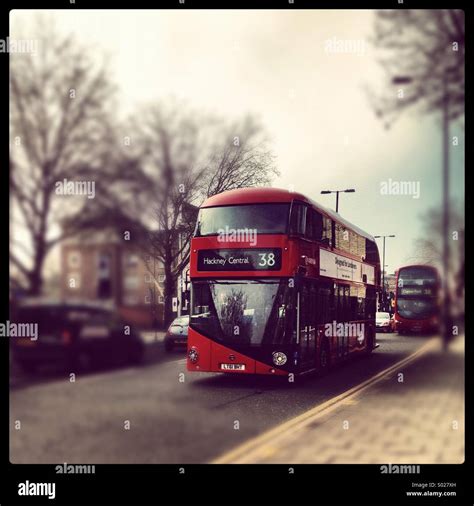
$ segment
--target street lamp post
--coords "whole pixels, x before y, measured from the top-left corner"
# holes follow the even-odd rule
[[[383,303],[382,310],[385,310],[386,301],[385,286],[385,240],[387,237],[392,238],[396,237],[394,236],[396,235],[377,235],[373,237],[376,238],[383,238],[383,250],[382,271],[382,299]]]
[[[327,190],[321,191],[321,194],[325,194],[336,193],[336,212],[338,212],[339,202],[339,193],[345,192],[346,193],[351,193],[355,192],[355,189],[346,189],[344,190]]]
[[[447,86],[447,77],[445,72],[443,80],[443,228],[443,265],[444,279],[443,314],[443,342],[446,349],[452,334],[452,324],[450,320],[450,302],[448,278],[449,264],[449,245],[448,241],[449,227],[449,98]]]

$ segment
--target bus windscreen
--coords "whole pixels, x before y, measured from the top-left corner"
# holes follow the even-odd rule
[[[270,204],[249,204],[204,208],[200,208],[196,229],[195,236],[203,236],[224,234],[228,235],[234,231],[250,230],[255,230],[257,234],[284,234],[287,230],[289,211],[289,203],[272,203]]]
[[[206,335],[213,337],[223,342],[244,345],[259,345],[267,343],[281,343],[292,338],[292,319],[294,311],[293,289],[289,287],[287,282],[277,281],[251,281],[243,280],[227,281],[205,281],[193,283],[193,297],[192,310],[190,322],[192,327]]]

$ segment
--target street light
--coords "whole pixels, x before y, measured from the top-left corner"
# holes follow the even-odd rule
[[[404,84],[410,84],[413,80],[413,78],[409,76],[394,76],[392,79],[392,83],[397,85]]]
[[[321,194],[327,194],[336,193],[336,212],[338,212],[339,200],[339,193],[345,192],[346,193],[351,193],[355,192],[355,189],[346,189],[344,190],[327,190],[321,191]]]
[[[393,238],[396,236],[394,235],[375,235],[374,238],[383,238],[383,246],[382,275],[382,295],[383,305],[382,310],[385,310],[386,297],[385,290],[385,240],[388,236],[388,238]]]

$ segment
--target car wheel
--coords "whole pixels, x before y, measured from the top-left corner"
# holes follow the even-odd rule
[[[167,340],[165,342],[165,350],[166,352],[170,352],[172,351],[174,347],[173,343]]]

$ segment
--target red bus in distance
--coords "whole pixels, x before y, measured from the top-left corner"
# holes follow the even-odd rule
[[[438,272],[435,267],[424,265],[411,265],[399,268],[396,272],[395,303],[395,312],[394,317],[396,329],[399,333],[421,333],[438,332],[440,323],[439,314],[440,309],[439,300],[440,280]]]
[[[208,198],[200,209],[190,256],[191,301],[188,343],[187,367],[189,371],[284,375],[317,371],[324,372],[333,364],[354,355],[370,354],[376,345],[375,323],[376,295],[380,287],[380,266],[378,250],[374,238],[332,211],[298,193],[272,188],[251,188],[230,191]]]

